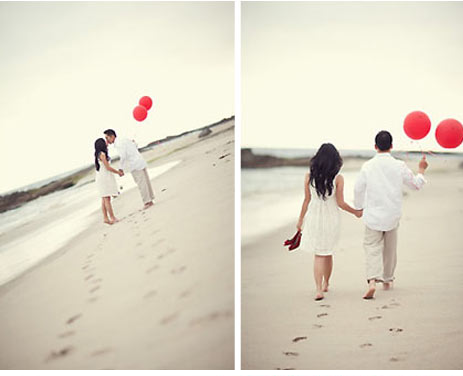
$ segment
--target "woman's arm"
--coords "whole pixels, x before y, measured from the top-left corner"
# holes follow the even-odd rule
[[[99,158],[102,162],[107,170],[111,172],[115,173],[119,175],[121,175],[121,172],[111,167],[108,161],[104,152],[101,152]]]
[[[311,195],[309,187],[309,173],[307,173],[304,180],[304,189],[305,195],[300,214],[299,219],[296,226],[298,231],[302,231],[302,225],[311,199]]]
[[[353,208],[344,201],[344,196],[343,192],[344,188],[344,179],[342,175],[338,175],[335,182],[336,186],[336,198],[338,206],[342,209],[354,215],[359,218],[362,216],[363,210],[357,210]]]

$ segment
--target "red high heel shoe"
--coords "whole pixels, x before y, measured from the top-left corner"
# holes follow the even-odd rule
[[[301,231],[299,229],[294,236],[292,237],[294,238],[289,239],[284,242],[284,245],[287,246],[289,245],[289,251],[293,251],[295,249],[299,247],[301,241],[302,235]]]

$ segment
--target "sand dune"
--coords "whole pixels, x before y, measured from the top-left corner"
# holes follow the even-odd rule
[[[234,255],[233,246],[234,232],[233,205],[234,191],[234,133],[230,123],[219,132],[192,144],[181,140],[180,151],[170,144],[171,150],[154,150],[144,155],[151,167],[180,159],[180,164],[153,181],[157,203],[150,210],[140,211],[142,203],[137,189],[127,192],[114,201],[115,212],[123,221],[113,226],[103,225],[99,212],[95,214],[92,226],[64,248],[35,268],[0,289],[0,368],[13,369],[231,369],[234,365]]]
[[[364,273],[364,258],[362,246],[363,222],[343,212],[340,251],[334,256],[334,273],[330,291],[322,302],[314,302],[314,286],[312,268],[312,255],[300,251],[289,254],[281,243],[294,234],[294,224],[289,225],[265,236],[242,250],[242,364],[244,369],[461,369],[463,365],[460,348],[463,344],[463,325],[461,319],[463,312],[463,256],[463,172],[454,169],[433,173],[433,164],[427,176],[429,183],[422,192],[411,192],[406,196],[399,234],[397,278],[394,291],[379,291],[372,302],[361,299],[366,285]]]

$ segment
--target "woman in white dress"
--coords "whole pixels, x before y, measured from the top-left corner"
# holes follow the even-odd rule
[[[112,168],[109,163],[110,159],[108,153],[106,141],[102,138],[100,138],[95,141],[95,157],[96,179],[96,184],[100,197],[102,197],[102,209],[104,220],[103,222],[111,225],[119,221],[114,215],[111,203],[111,196],[118,196],[118,190],[116,180],[114,174],[123,175],[123,172]]]
[[[329,281],[333,265],[333,251],[339,239],[340,227],[340,208],[358,217],[362,217],[362,211],[354,209],[345,202],[343,193],[344,187],[344,178],[339,172],[343,163],[341,156],[335,147],[329,143],[324,143],[310,161],[310,167],[305,177],[304,186],[305,196],[297,225],[297,230],[302,232],[301,249],[314,253],[314,275],[316,287],[316,293],[315,300],[323,300],[324,292],[328,292]]]

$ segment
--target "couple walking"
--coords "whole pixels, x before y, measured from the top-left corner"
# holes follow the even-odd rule
[[[95,141],[95,154],[96,184],[100,197],[102,197],[102,208],[104,223],[113,224],[120,221],[115,217],[111,203],[111,197],[117,196],[119,192],[114,174],[122,176],[126,173],[131,173],[133,178],[139,189],[144,205],[144,210],[153,205],[154,194],[147,171],[147,164],[139,152],[134,142],[124,138],[118,138],[115,131],[111,129],[104,130],[105,139],[100,138]],[[120,156],[120,169],[117,170],[110,166],[110,158],[108,154],[108,145],[113,143]]]
[[[354,194],[354,209],[344,201],[344,178],[339,172],[343,163],[338,151],[331,143],[323,144],[311,160],[309,170],[305,177],[305,196],[296,229],[302,232],[301,249],[314,253],[314,276],[317,290],[315,300],[322,300],[328,290],[333,264],[333,250],[339,240],[340,226],[340,208],[364,220],[365,225],[364,246],[366,261],[366,276],[368,287],[363,299],[372,299],[376,291],[376,283],[381,282],[385,290],[392,288],[397,258],[397,231],[401,215],[403,183],[413,190],[420,190],[426,182],[423,175],[428,166],[424,154],[419,164],[419,172],[416,176],[406,165],[405,162],[395,159],[390,153],[393,146],[391,133],[382,130],[375,136],[375,147],[377,154],[363,165],[355,185]]]

